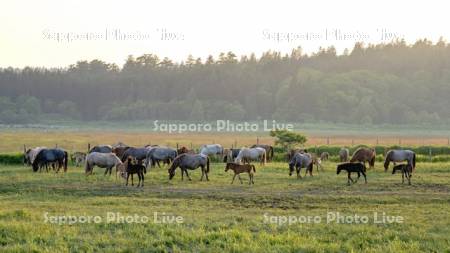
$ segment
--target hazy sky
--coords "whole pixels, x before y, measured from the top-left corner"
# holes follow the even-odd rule
[[[351,48],[356,41],[371,43],[389,42],[393,38],[403,38],[408,42],[413,42],[419,38],[428,38],[435,41],[441,37],[450,38],[448,7],[445,1],[424,1],[420,4],[412,1],[364,1],[328,1],[318,0],[306,2],[294,1],[219,1],[106,1],[81,0],[73,1],[49,0],[33,1],[15,0],[2,0],[0,12],[0,67],[19,67],[28,66],[65,67],[79,60],[100,59],[109,62],[114,62],[121,66],[128,55],[132,54],[136,56],[146,53],[154,53],[161,57],[168,57],[177,61],[185,59],[189,54],[204,58],[209,54],[217,56],[219,52],[232,51],[239,55],[254,52],[258,55],[270,49],[289,53],[293,47],[301,46],[308,53],[316,51],[320,47],[336,46],[339,53],[345,48]]]

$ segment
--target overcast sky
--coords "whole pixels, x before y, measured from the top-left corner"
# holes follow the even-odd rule
[[[364,1],[326,1],[321,0],[309,1],[234,1],[160,1],[92,1],[82,0],[72,1],[50,0],[33,1],[15,0],[3,0],[0,11],[0,67],[22,67],[26,66],[65,67],[79,60],[99,59],[121,65],[129,54],[137,56],[147,53],[152,53],[178,61],[185,59],[190,54],[204,59],[209,54],[216,56],[221,52],[233,51],[238,55],[248,54],[254,52],[258,55],[267,50],[290,52],[293,47],[301,46],[307,54],[316,51],[321,47],[335,46],[340,54],[345,48],[351,49],[356,40],[368,43],[388,42],[396,38],[402,38],[411,43],[420,38],[428,38],[436,42],[441,36],[445,39],[450,38],[450,16],[445,1],[423,1],[422,5],[414,1]]]

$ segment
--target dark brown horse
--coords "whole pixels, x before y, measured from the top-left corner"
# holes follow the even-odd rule
[[[374,168],[376,155],[375,149],[370,148],[366,148],[360,147],[362,148],[358,148],[354,153],[350,161],[351,163],[358,162],[364,163],[367,162],[369,163],[370,168]]]

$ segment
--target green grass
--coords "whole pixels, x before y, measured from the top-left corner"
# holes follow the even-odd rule
[[[450,252],[450,163],[419,163],[410,186],[401,183],[401,176],[382,172],[381,164],[377,164],[377,168],[368,172],[368,185],[361,180],[352,186],[346,186],[346,174],[335,175],[335,163],[325,163],[325,171],[300,180],[288,176],[287,164],[281,163],[269,164],[265,167],[256,166],[255,185],[249,187],[246,175],[242,186],[237,179],[234,185],[230,185],[232,174],[223,172],[223,164],[214,164],[211,170],[209,182],[200,182],[200,170],[189,173],[194,181],[181,181],[179,170],[173,180],[169,181],[166,169],[154,169],[146,174],[145,188],[125,187],[122,181],[115,181],[115,177],[104,177],[101,169],[95,168],[96,174],[86,178],[81,168],[71,167],[68,174],[32,173],[30,168],[19,166],[0,166],[0,252],[215,252]],[[153,218],[153,212],[182,216],[185,222],[181,224],[156,224],[152,221],[144,224],[99,223],[64,225],[44,223],[44,212],[50,215],[85,215],[106,217],[106,212],[119,212],[125,215],[137,215]],[[373,212],[385,212],[389,216],[404,216],[404,223],[384,224],[375,224],[371,221],[367,224],[327,224],[325,219],[327,212],[339,212],[343,215],[367,215],[372,218]],[[264,214],[276,216],[320,216],[324,220],[318,224],[303,224],[279,225],[264,223]]]

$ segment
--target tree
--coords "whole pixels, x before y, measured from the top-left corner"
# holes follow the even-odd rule
[[[288,149],[296,145],[302,145],[307,142],[307,138],[304,135],[283,129],[275,129],[277,130],[272,130],[269,135],[276,138],[275,143],[277,145],[279,145],[286,149]]]

